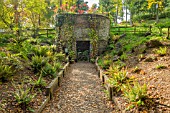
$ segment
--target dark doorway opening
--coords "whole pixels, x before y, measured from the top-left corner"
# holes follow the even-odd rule
[[[77,55],[77,60],[80,61],[90,61],[90,41],[76,41]]]

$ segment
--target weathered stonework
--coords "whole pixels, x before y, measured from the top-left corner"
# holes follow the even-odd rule
[[[63,16],[63,22],[61,28],[61,33],[60,40],[61,38],[62,42],[65,42],[65,46],[64,44],[63,46],[67,47],[69,39],[71,38],[73,39],[72,46],[72,51],[73,49],[76,53],[76,41],[90,41],[90,37],[89,34],[93,28],[95,30],[97,35],[98,35],[98,54],[100,54],[106,49],[108,41],[110,28],[110,19],[107,17],[101,15],[93,14],[62,14]]]

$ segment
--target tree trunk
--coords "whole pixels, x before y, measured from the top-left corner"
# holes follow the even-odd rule
[[[115,21],[115,25],[117,25],[118,13],[118,5],[116,8],[116,16]]]
[[[132,27],[133,23],[132,18],[133,20],[133,15],[134,14],[130,13],[130,24]]]
[[[60,0],[60,8],[62,5],[62,0]]]
[[[158,5],[157,3],[156,14],[156,23],[160,22],[159,21],[159,17],[158,13],[159,13]]]
[[[127,26],[127,4],[126,6],[126,28]]]

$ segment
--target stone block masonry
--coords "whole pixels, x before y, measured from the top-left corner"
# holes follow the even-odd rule
[[[93,29],[94,29],[96,34],[97,34],[98,38],[97,44],[98,54],[100,55],[106,48],[108,43],[110,27],[110,19],[107,17],[102,15],[94,14],[61,14],[63,18],[63,22],[62,22],[60,38],[62,40],[63,44],[62,46],[64,47],[68,47],[69,40],[70,42],[71,40],[71,44],[72,50],[76,52],[76,41],[91,41],[89,34],[92,30]],[[90,46],[90,50],[92,50],[93,49],[91,45]],[[58,20],[57,21],[58,23]]]

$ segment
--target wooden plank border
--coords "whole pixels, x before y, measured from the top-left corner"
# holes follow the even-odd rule
[[[114,90],[115,90],[113,86],[112,86],[107,82],[109,78],[108,79],[107,75],[104,74],[102,69],[100,67],[97,62],[98,61],[98,57],[97,57],[95,62],[96,68],[96,69],[98,72],[98,76],[102,82],[104,86],[104,87],[108,92],[108,97],[109,101],[113,101],[119,110],[123,113],[125,113],[125,111],[126,110],[122,109],[121,105],[117,99],[114,95]]]
[[[108,91],[109,97],[109,101],[112,101],[113,99],[113,87],[108,84],[110,83],[107,82],[109,78],[108,79],[107,75],[104,74],[104,72],[100,67],[97,62],[98,60],[98,56],[95,61],[96,69],[98,72],[98,76],[102,82],[102,83],[107,91]]]
[[[68,68],[70,64],[69,62],[66,64],[65,64],[61,71],[57,74],[57,77],[53,79],[51,83],[46,87],[46,93],[45,91],[46,98],[42,103],[41,105],[35,113],[41,113],[42,112],[44,108],[47,104],[53,97],[53,95],[56,89],[61,86],[61,83],[62,79],[66,76],[64,76],[67,71],[68,71]]]

